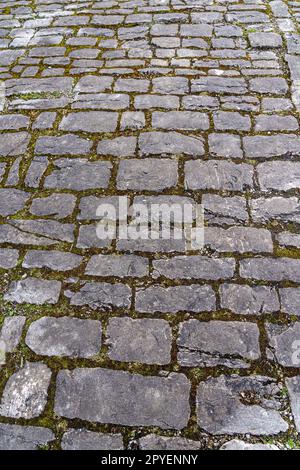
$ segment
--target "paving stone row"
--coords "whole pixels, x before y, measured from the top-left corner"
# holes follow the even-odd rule
[[[273,450],[299,447],[300,419],[300,201],[300,145],[299,122],[300,100],[300,3],[292,0],[82,0],[51,2],[44,0],[0,1],[0,369],[0,449],[100,449],[187,450],[210,449]],[[134,239],[99,238],[97,229],[103,215],[96,210],[103,203],[117,208],[121,197],[128,196],[128,212],[133,223],[138,219],[133,205],[175,204],[180,207],[202,203],[204,211],[204,247],[188,251],[184,240],[157,236]],[[157,214],[152,214],[159,231],[168,226]]]

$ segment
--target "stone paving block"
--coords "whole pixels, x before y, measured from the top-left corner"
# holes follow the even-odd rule
[[[227,283],[220,286],[220,290],[221,308],[229,310],[236,314],[247,315],[260,315],[264,313],[269,314],[280,310],[280,305],[277,293],[275,287],[263,286],[253,286],[234,284]]]
[[[175,129],[182,130],[207,130],[209,127],[209,122],[208,118],[206,114],[190,111],[177,111],[171,112],[154,112],[152,115],[152,124],[153,128],[157,128],[173,130]]]
[[[109,347],[108,357],[113,360],[124,362],[137,362],[149,364],[166,364],[170,363],[171,357],[171,353],[172,337],[170,325],[165,320],[155,319],[132,319],[128,317],[120,318],[116,317],[109,320],[107,331],[107,338],[106,343]]]
[[[176,155],[181,154],[193,156],[200,156],[204,154],[204,149],[202,137],[194,137],[186,136],[182,134],[174,132],[142,132],[139,138],[139,149],[141,156],[156,155],[162,156],[163,154],[170,155]]]
[[[178,450],[182,451],[187,450],[199,450],[201,447],[201,443],[193,440],[180,437],[170,437],[162,436],[155,434],[149,434],[138,439],[139,449],[144,451],[145,450]]]
[[[208,311],[213,311],[215,308],[215,295],[212,288],[207,285],[201,286],[197,285],[168,287],[166,288],[156,285],[146,288],[141,288],[137,290],[135,307],[138,312],[151,313],[174,313],[182,311],[198,313]]]
[[[37,450],[55,440],[55,435],[50,429],[41,427],[33,426],[26,426],[7,424],[0,424],[0,450],[23,450]]]
[[[211,133],[208,138],[209,146],[209,150],[212,156],[231,158],[243,158],[243,153],[241,143],[241,139],[239,136],[231,134]]]
[[[32,363],[26,362],[25,366],[13,374],[6,383],[2,396],[0,407],[0,415],[12,418],[21,418],[30,419],[41,415],[45,408],[47,400],[47,395],[51,377],[51,371],[46,365],[39,362]]]
[[[263,191],[272,190],[276,190],[287,191],[291,189],[295,189],[299,188],[300,184],[300,163],[296,162],[291,162],[276,161],[272,162],[265,162],[258,165],[257,170],[258,174],[258,178],[260,186]]]
[[[266,330],[268,338],[268,345],[267,354],[269,358],[284,367],[299,367],[300,363],[300,356],[298,346],[300,327],[300,322],[296,322],[289,325],[281,325],[269,323],[266,324]]]
[[[191,320],[181,323],[177,340],[178,352],[178,362],[185,367],[214,367],[218,365],[222,365],[231,368],[246,368],[250,366],[249,361],[257,360],[260,356],[259,337],[259,331],[257,325],[253,323],[222,321],[199,322],[198,320]]]
[[[84,112],[70,113],[64,117],[59,127],[59,129],[66,131],[80,131],[93,133],[106,132],[112,132],[116,130],[117,124],[117,114],[112,112],[106,111],[92,111],[88,112]]]
[[[273,250],[273,244],[270,231],[265,229],[258,229],[251,227],[232,227],[225,229],[218,227],[207,227],[204,232],[204,245],[217,252],[229,252],[248,253],[246,252],[257,253],[264,252],[271,253]]]
[[[85,270],[85,274],[94,276],[111,277],[109,276],[124,277],[140,277],[147,276],[149,272],[149,261],[145,258],[134,255],[93,255],[87,265]]]
[[[300,261],[297,259],[283,257],[281,258],[264,258],[242,259],[240,265],[240,273],[241,277],[276,282],[285,281],[300,282]]]
[[[131,289],[126,285],[118,283],[113,284],[96,282],[87,283],[77,292],[65,292],[65,295],[70,298],[70,304],[73,306],[82,306],[87,305],[94,309],[100,308],[104,309],[119,308],[127,308],[130,306],[131,296]]]
[[[262,197],[250,200],[250,209],[253,221],[257,223],[265,223],[272,220],[279,221],[283,223],[294,222],[299,223],[300,219],[299,212],[299,201],[297,197],[287,197],[275,196],[273,197],[268,197],[264,198]],[[270,180],[272,179],[272,175],[269,175]]]
[[[117,157],[125,157],[134,156],[136,151],[137,141],[136,137],[118,137],[114,139],[104,139],[99,142],[97,148],[97,154],[102,155],[106,155],[104,156],[111,155]]]
[[[39,305],[46,304],[56,304],[59,298],[61,287],[61,282],[54,280],[39,279],[37,278],[29,277],[22,280],[16,281],[12,281],[9,288],[3,298],[7,301],[19,303],[27,303]]]
[[[38,137],[35,148],[35,152],[40,155],[67,155],[85,155],[89,153],[91,148],[92,144],[91,142],[76,135],[72,134],[65,134],[65,135],[56,137],[52,136]]]
[[[69,418],[78,418],[88,421],[134,426],[155,426],[165,429],[181,429],[186,426],[190,413],[189,397],[190,383],[183,374],[172,373],[166,378],[160,377],[135,375],[124,371],[116,371],[98,368],[91,369],[85,368],[77,368],[72,371],[64,370],[59,372],[57,379],[57,384],[55,402],[55,414]]]
[[[101,344],[101,335],[102,333],[101,322],[94,320],[64,317],[57,318],[43,317],[31,323],[26,336],[25,342],[30,349],[39,355],[46,356],[65,356],[75,358],[87,358],[95,356],[100,352]]]
[[[70,270],[75,269],[81,264],[82,260],[82,256],[71,253],[60,251],[35,250],[31,250],[26,253],[22,265],[25,268],[47,268],[56,271],[66,271]]]
[[[62,219],[72,215],[75,208],[76,202],[76,198],[73,194],[63,193],[56,193],[46,197],[33,199],[32,203],[29,210],[31,214],[38,216],[50,216],[56,219]]]
[[[70,159],[66,158],[56,160],[54,164],[56,168],[54,171],[45,178],[44,187],[46,188],[59,189],[66,189],[80,191],[90,189],[107,188],[111,174],[111,163],[102,161],[96,162],[92,162],[85,159]]]
[[[176,186],[178,178],[178,165],[176,161],[169,159],[160,160],[152,158],[149,158],[145,160],[138,160],[134,159],[130,160],[124,160],[120,162],[117,179],[117,187],[121,190],[145,190],[157,192]]]
[[[249,217],[247,210],[246,202],[245,198],[239,196],[225,197],[213,194],[204,194],[202,197],[202,204],[203,204],[205,220],[214,225],[236,225],[241,224],[248,221]]]
[[[236,450],[243,451],[241,450],[252,451],[250,450],[256,451],[263,450],[261,451],[279,450],[279,449],[276,445],[272,444],[250,443],[236,439],[227,442],[221,446],[220,450]]]
[[[279,289],[279,293],[281,302],[281,308],[283,312],[292,315],[300,315],[300,289],[298,288],[281,288],[283,289]]]
[[[13,133],[2,133],[0,136],[0,156],[7,157],[21,155],[23,155],[27,150],[30,138],[29,134],[26,132],[15,132]]]
[[[247,136],[243,138],[244,149],[246,158],[262,158],[262,159],[274,157],[295,156],[299,156],[300,152],[299,147],[300,140],[299,136],[292,134],[276,134],[278,135],[262,136]]]
[[[231,258],[222,259],[210,258],[203,256],[179,256],[166,259],[154,260],[152,264],[153,268],[152,277],[157,278],[162,276],[171,279],[206,279],[213,280],[230,278],[233,276],[235,268],[235,260]]]
[[[14,249],[10,249],[0,248],[0,268],[3,269],[10,269],[16,267],[18,262],[19,257],[19,253],[18,250]]]
[[[62,438],[61,446],[62,450],[108,450],[112,451],[117,450],[123,450],[124,448],[122,436],[121,434],[110,434],[95,432],[90,431],[86,429],[70,429],[66,432],[65,432]]]
[[[198,386],[197,397],[197,407],[198,423],[199,427],[214,435],[226,434],[230,435],[235,434],[268,435],[274,435],[287,430],[288,426],[287,422],[282,418],[278,410],[280,404],[279,400],[280,394],[280,390],[275,380],[269,377],[259,376],[240,377],[236,375],[230,376],[223,375],[216,378],[210,378],[203,382]],[[255,402],[252,404],[251,396],[255,396]]]
[[[297,431],[300,432],[300,411],[299,413],[300,407],[300,376],[293,376],[295,377],[286,378],[286,383],[290,399],[292,411]]]
[[[188,161],[185,165],[185,187],[189,190],[207,189],[235,191],[241,191],[253,188],[253,167],[248,164],[236,164],[231,162],[215,160],[205,161],[206,162],[194,161]]]
[[[14,317],[7,317],[4,319],[0,334],[0,341],[3,341],[5,345],[5,352],[9,353],[14,351],[18,346],[20,342],[24,325],[25,325],[26,317],[24,316],[18,316]]]

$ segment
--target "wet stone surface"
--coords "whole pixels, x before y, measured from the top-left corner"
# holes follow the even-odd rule
[[[0,1],[0,440],[0,450],[45,448],[109,450],[286,449],[300,446],[300,326],[300,144],[299,121],[300,99],[300,5],[293,0],[206,0],[72,1],[24,0],[20,2]],[[172,209],[183,211],[189,203],[191,221],[186,240],[175,237],[177,225],[172,225]],[[204,213],[203,246],[193,245],[197,218],[196,207],[202,202]],[[129,228],[126,234],[119,197],[125,197]],[[150,209],[154,228],[150,237],[148,213],[133,208],[136,203]],[[140,236],[131,237],[135,223],[140,223]],[[169,229],[169,216],[175,236],[161,236]],[[152,211],[153,205],[163,205],[168,212]]]

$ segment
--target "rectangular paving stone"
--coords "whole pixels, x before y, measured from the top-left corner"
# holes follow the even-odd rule
[[[50,429],[41,427],[33,426],[26,426],[7,424],[0,424],[0,450],[13,450],[11,451],[20,450],[38,450],[42,446],[47,446],[50,442],[55,440],[55,435]]]
[[[86,283],[78,292],[66,291],[65,294],[70,300],[70,305],[75,306],[82,306],[87,305],[94,309],[104,309],[109,310],[113,308],[129,308],[131,300],[131,288],[126,285],[119,283],[112,284],[103,282],[92,282],[90,283]]]
[[[286,257],[280,258],[263,258],[243,259],[240,263],[240,273],[241,277],[275,282],[286,281],[300,282],[300,260]]]
[[[265,252],[273,252],[273,244],[270,230],[259,229],[252,227],[231,227],[226,229],[219,227],[206,227],[204,231],[204,245],[210,249],[219,252],[232,252],[245,253],[250,252],[254,253]]]
[[[19,316],[6,317],[3,322],[0,335],[0,341],[4,342],[5,346],[5,352],[8,353],[14,352],[18,346],[20,342],[23,330],[26,320],[26,316],[17,315]]]
[[[262,191],[266,191],[275,190],[287,191],[291,189],[298,189],[300,186],[300,162],[273,161],[274,162],[265,162],[258,165],[257,169],[258,175],[258,180]]]
[[[26,132],[17,132],[13,133],[0,133],[0,156],[6,157],[22,155],[26,153],[30,138],[30,135]]]
[[[262,136],[247,136],[243,138],[243,142],[245,154],[246,158],[265,158],[289,156],[299,156],[300,152],[300,137],[296,135],[292,134],[276,134],[278,135]]]
[[[59,298],[61,287],[61,282],[53,280],[40,279],[31,277],[29,277],[22,280],[16,281],[11,282],[10,286],[4,296],[5,301],[20,303],[27,303],[39,305],[46,304],[56,304]]]
[[[161,377],[135,375],[124,371],[116,371],[98,368],[91,369],[85,368],[78,368],[71,371],[65,370],[58,372],[55,402],[55,414],[69,418],[77,418],[93,422],[108,423],[132,426],[155,426],[165,429],[181,429],[186,426],[190,415],[189,395],[190,389],[190,383],[183,374],[172,373],[167,378]]]
[[[54,170],[45,178],[44,187],[46,188],[61,189],[70,189],[78,191],[93,189],[105,188],[108,186],[111,174],[111,169],[112,165],[110,162],[104,161],[95,162],[84,159],[70,159],[67,158],[63,159],[55,160],[55,167],[58,168]]]
[[[59,129],[67,131],[81,131],[94,133],[95,132],[112,132],[116,130],[117,124],[117,113],[110,112],[92,111],[84,112],[70,113],[66,116],[64,116],[59,127]]]
[[[289,314],[290,315],[295,315],[300,316],[300,289],[296,287],[295,288],[289,287],[291,288],[285,288],[279,289],[279,293],[281,304],[281,310],[285,313]]]
[[[10,269],[16,267],[19,258],[19,254],[18,250],[14,249],[4,248],[0,248],[0,268],[3,269]]]
[[[101,322],[96,320],[75,318],[70,318],[65,316],[57,318],[53,317],[43,317],[31,323],[26,335],[25,342],[28,347],[38,355],[47,356],[53,356],[78,358],[87,358],[95,356],[100,352],[101,344],[101,337],[102,333]]]
[[[244,190],[253,188],[253,167],[248,164],[236,164],[228,161],[210,160],[205,162],[195,161],[188,161],[185,165],[185,186],[187,190],[209,189],[235,191],[244,191]]]
[[[147,190],[157,192],[167,188],[170,188],[176,186],[178,177],[178,164],[176,161],[169,159],[164,159],[162,160],[150,158],[145,160],[139,160],[135,159],[129,160],[124,160],[120,162],[117,178],[117,188],[123,190],[129,189],[134,190]]]
[[[26,253],[22,265],[25,268],[47,268],[56,271],[66,271],[71,270],[76,268],[80,265],[83,258],[79,255],[72,253],[59,251],[35,250],[31,250]]]
[[[299,354],[294,346],[299,343],[296,343],[299,337],[300,329],[300,322],[295,322],[288,325],[283,325],[268,323],[266,325],[266,330],[268,339],[267,354],[269,359],[284,367],[299,367],[300,361]]]
[[[285,380],[287,387],[290,399],[292,411],[297,431],[300,432],[300,415],[299,411],[300,403],[300,376],[298,375],[293,377],[287,378]]]
[[[85,155],[89,153],[93,143],[74,134],[66,134],[62,136],[47,136],[39,137],[36,142],[35,151],[36,154],[45,155],[67,155]]]
[[[152,94],[154,95],[139,95],[135,96],[134,101],[134,108],[139,110],[140,109],[144,110],[145,109],[157,108],[168,109],[175,109],[179,107],[179,100],[178,96],[168,96],[158,95]]]
[[[157,278],[162,276],[171,279],[206,279],[213,280],[230,278],[234,275],[235,265],[235,260],[232,258],[221,259],[195,255],[193,256],[178,256],[171,258],[152,261],[153,268],[152,277]]]
[[[253,221],[257,223],[265,223],[272,220],[279,221],[284,223],[293,222],[299,223],[300,219],[299,209],[300,203],[297,197],[287,197],[275,196],[273,197],[252,199],[250,202],[250,209]],[[270,178],[272,177],[270,174]]]
[[[250,367],[250,361],[256,360],[260,358],[259,334],[259,330],[256,323],[231,321],[217,321],[201,322],[197,320],[190,320],[180,324],[178,337],[177,341],[178,351],[177,359],[181,366],[186,367],[214,367],[220,365],[230,368],[246,368]]]
[[[69,77],[51,77],[47,78],[28,78],[10,79],[6,81],[6,96],[33,93],[59,93],[63,94],[71,92],[73,85],[73,78]]]
[[[158,285],[137,289],[135,307],[138,312],[151,313],[174,313],[182,311],[199,313],[207,311],[213,311],[215,308],[215,295],[212,288],[207,285],[201,286],[197,285],[185,286],[177,286],[165,288]]]
[[[134,255],[93,255],[87,264],[85,271],[85,275],[99,276],[106,277],[104,276],[129,277],[141,277],[149,275],[149,261],[145,258]]]
[[[209,127],[209,120],[207,114],[190,111],[175,111],[173,112],[154,112],[152,115],[152,127],[157,128],[174,130],[207,130]]]
[[[196,79],[191,80],[191,92],[200,92],[232,94],[243,94],[247,92],[247,88],[246,81],[241,78],[232,78],[214,76],[210,76],[206,77],[203,77]]]
[[[264,313],[268,314],[280,311],[280,302],[275,288],[267,286],[254,286],[225,283],[220,285],[220,294],[221,308],[229,310],[236,314],[247,315],[260,315]]]
[[[209,224],[218,225],[238,225],[249,221],[249,216],[247,210],[246,199],[240,196],[224,197],[214,194],[204,194],[202,197],[202,203],[204,210],[205,222],[206,220]]]
[[[64,241],[70,243],[74,241],[74,225],[66,223],[61,223],[57,221],[48,219],[49,220],[37,219],[10,219],[10,225],[15,227],[20,230],[23,231],[24,235],[28,234],[32,234],[37,236],[46,237],[53,240],[58,241]],[[11,238],[12,242],[14,242],[14,237]]]
[[[139,151],[141,156],[156,155],[162,156],[163,154],[172,155],[177,155],[181,154],[193,156],[200,156],[204,154],[204,149],[203,140],[201,137],[189,136],[174,132],[141,132],[139,139]]]
[[[168,364],[171,359],[171,354],[172,338],[171,329],[167,321],[159,319],[132,319],[128,317],[114,317],[109,320],[107,331],[107,338],[106,343],[109,348],[108,356],[113,360],[124,362],[136,362],[148,364]]]
[[[82,429],[70,429],[63,434],[61,445],[62,450],[120,450],[124,449],[122,434],[102,433],[90,431],[86,429],[80,428]]]

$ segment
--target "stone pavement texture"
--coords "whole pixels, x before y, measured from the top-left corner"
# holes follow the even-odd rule
[[[4,95],[0,117],[0,269],[1,273],[0,340],[7,353],[0,375],[0,449],[288,449],[300,445],[300,145],[299,122],[300,100],[300,2],[289,0],[55,0],[0,0],[0,87]],[[118,240],[111,242],[96,238],[97,207],[101,202],[113,202],[120,196],[128,195],[131,201],[169,201],[203,203],[205,211],[205,249],[188,252],[175,240]]]

